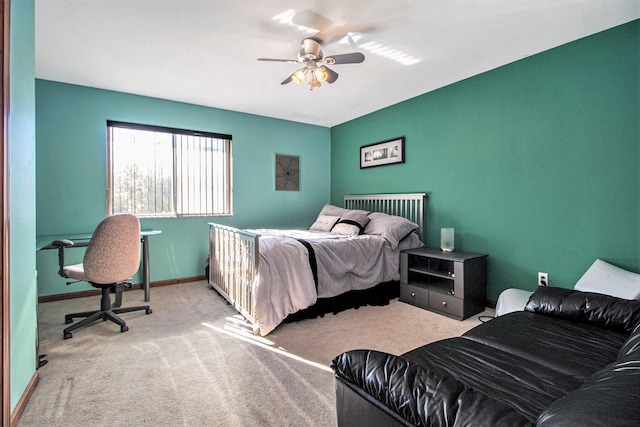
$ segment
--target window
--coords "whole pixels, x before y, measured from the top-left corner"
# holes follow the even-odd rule
[[[225,135],[120,122],[108,121],[108,185],[107,194],[109,214],[129,213],[147,217],[166,217],[208,215],[231,215],[231,135]]]

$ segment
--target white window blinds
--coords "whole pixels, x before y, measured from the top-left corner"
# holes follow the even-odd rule
[[[109,177],[108,197],[110,214],[123,213],[132,213],[140,216],[161,217],[207,215],[231,215],[231,136],[201,132],[109,121],[108,125]]]

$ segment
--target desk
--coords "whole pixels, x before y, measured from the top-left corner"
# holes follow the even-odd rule
[[[36,236],[36,250],[58,249],[50,244],[54,241],[65,239],[70,240],[74,243],[74,247],[84,247],[88,246],[92,233],[75,233],[77,234],[57,235],[52,235]],[[149,256],[148,237],[161,234],[162,230],[142,230],[140,234],[142,246],[142,285],[144,292],[144,299],[146,302],[150,301],[150,291],[149,293],[150,283]]]

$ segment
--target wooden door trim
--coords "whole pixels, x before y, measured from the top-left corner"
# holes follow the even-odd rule
[[[0,62],[2,81],[0,85],[1,97],[1,102],[0,106],[2,119],[0,123],[0,167],[1,171],[0,180],[2,191],[2,196],[0,200],[0,214],[3,228],[0,232],[0,259],[2,260],[0,268],[0,284],[1,290],[0,295],[1,339],[0,364],[2,371],[0,382],[2,401],[2,407],[0,425],[10,425],[11,406],[10,369],[10,309],[9,250],[9,139],[8,135],[9,103],[9,35],[10,13],[10,0],[3,0],[0,4],[0,45],[2,49]]]

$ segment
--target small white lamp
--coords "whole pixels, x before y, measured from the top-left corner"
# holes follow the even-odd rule
[[[447,252],[454,251],[454,228],[441,228],[441,250]]]

